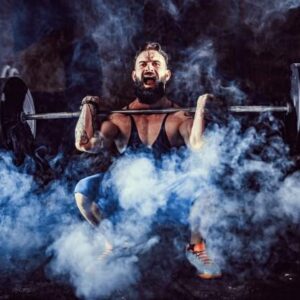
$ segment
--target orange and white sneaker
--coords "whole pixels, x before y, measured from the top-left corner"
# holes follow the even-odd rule
[[[202,242],[195,245],[191,244],[187,245],[186,250],[186,256],[189,261],[197,270],[197,274],[200,278],[205,279],[211,279],[220,278],[222,275],[221,271],[219,267],[208,255],[206,251],[206,247],[204,242]]]

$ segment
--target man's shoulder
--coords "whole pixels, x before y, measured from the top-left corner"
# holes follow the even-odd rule
[[[178,104],[173,102],[173,106],[172,107],[176,109],[178,109],[178,111],[172,114],[172,117],[178,119],[179,119],[183,121],[187,119],[193,118],[193,115],[183,110],[179,110],[185,108],[183,107]]]
[[[128,119],[129,116],[125,114],[121,113],[114,113],[110,115],[109,116],[109,120],[113,121],[122,120]]]
[[[119,113],[114,113],[110,114],[108,118],[111,122],[116,123],[124,122],[129,120],[130,119],[129,115],[124,113],[118,112]],[[132,107],[136,101],[137,100],[134,100],[127,105],[122,107],[120,110],[124,110],[125,111],[129,109],[134,109]]]
[[[185,112],[183,111],[178,111],[178,112],[170,114],[167,120],[167,123],[170,124],[177,124],[179,126],[183,123],[188,120],[193,120],[193,117]]]

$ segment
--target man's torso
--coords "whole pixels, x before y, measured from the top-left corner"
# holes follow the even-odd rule
[[[139,139],[144,146],[150,148],[156,144],[159,138],[160,140],[162,136],[166,136],[171,148],[175,147],[179,147],[185,143],[179,132],[179,126],[186,120],[191,118],[186,116],[184,112],[180,111],[179,112],[167,114],[135,115],[130,116],[123,114],[112,114],[110,117],[110,121],[118,127],[119,133],[114,141],[120,153],[124,152],[129,145],[129,143],[132,137],[133,127],[136,127],[137,134]],[[130,109],[138,109],[137,105],[133,102],[127,107]],[[173,107],[172,102],[169,101],[164,108],[168,108]]]

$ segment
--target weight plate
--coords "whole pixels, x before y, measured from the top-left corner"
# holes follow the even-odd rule
[[[33,99],[29,89],[28,89],[27,93],[26,93],[24,102],[23,103],[23,112],[26,114],[35,114],[35,108]],[[33,136],[35,139],[36,135],[36,120],[28,120],[26,121],[30,128]]]
[[[10,77],[8,78],[1,78],[1,90],[0,123],[0,131],[1,145],[6,146],[7,134],[10,129],[17,125],[20,121],[20,117],[22,112],[27,113],[35,113],[35,108],[34,104],[33,99],[29,90],[23,80],[18,77]],[[30,120],[26,121],[29,127],[33,137],[35,137],[36,133],[36,121]]]
[[[299,134],[300,128],[300,63],[295,63],[291,65],[292,74],[291,81],[291,95],[297,118],[297,131]]]

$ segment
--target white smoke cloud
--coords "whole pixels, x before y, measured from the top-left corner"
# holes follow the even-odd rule
[[[286,13],[290,10],[300,7],[300,0],[289,0],[283,1],[277,0],[273,1],[263,0],[256,2],[250,1],[246,1],[242,2],[243,10],[245,14],[244,22],[252,28],[254,32],[259,33],[265,30],[268,30],[271,25],[273,21],[285,21]]]
[[[270,139],[263,130],[258,131],[253,127],[242,133],[239,122],[233,120],[227,128],[216,127],[211,131],[207,132],[205,145],[201,151],[196,153],[185,151],[164,158],[161,164],[157,165],[148,155],[126,155],[114,163],[110,176],[103,184],[109,186],[119,200],[121,211],[114,225],[108,221],[104,222],[105,237],[114,243],[116,249],[127,243],[134,245],[141,244],[146,245],[148,239],[153,241],[148,248],[150,252],[153,245],[160,242],[157,238],[153,237],[152,226],[154,222],[164,221],[158,218],[158,212],[170,210],[170,199],[177,208],[172,211],[172,218],[178,222],[175,226],[182,226],[189,222],[191,228],[200,233],[206,240],[210,253],[227,272],[235,271],[230,262],[249,265],[241,272],[243,276],[257,268],[256,274],[260,275],[267,271],[261,267],[269,258],[272,247],[278,240],[278,234],[283,231],[290,222],[289,217],[292,213],[294,222],[299,219],[299,207],[296,202],[298,190],[296,183],[299,173],[290,176],[283,180],[286,170],[290,165],[285,144],[279,137]],[[55,272],[62,273],[67,272],[71,277],[78,294],[86,298],[110,294],[121,288],[112,277],[107,283],[107,277],[102,271],[96,276],[99,289],[86,283],[86,269],[93,259],[93,253],[100,253],[99,246],[95,247],[95,243],[101,245],[101,240],[93,235],[76,227],[62,235],[53,247],[56,252]],[[139,265],[142,261],[137,253],[131,248],[127,257],[121,250],[120,257],[125,256],[129,261],[126,267],[133,275],[128,277],[128,281],[122,283],[124,289],[139,279]],[[112,260],[110,266],[114,278],[119,278],[120,262]],[[275,130],[278,122],[266,116],[259,122],[270,122],[270,127]],[[255,152],[256,147],[262,147],[264,154],[263,158]],[[174,245],[178,251],[184,251],[175,238]],[[76,261],[82,256],[86,258],[81,264]],[[190,213],[182,214],[183,210],[187,210],[191,207]],[[80,240],[79,244],[76,250],[75,243]],[[71,250],[77,254],[68,255]]]
[[[175,1],[169,0],[161,0],[160,3],[161,1],[162,8],[168,12],[175,20],[177,20],[179,19],[181,14],[180,13],[180,8],[173,2]]]
[[[300,0],[288,0],[284,1],[278,0],[271,1],[265,0],[256,1],[242,0],[231,1],[227,2],[217,0],[215,1],[211,1],[211,5],[215,6],[216,10],[226,11],[225,16],[221,14],[222,18],[222,26],[226,26],[230,24],[235,24],[237,20],[243,22],[252,28],[255,33],[262,33],[262,31],[270,29],[269,27],[273,21],[278,21],[280,22],[285,21],[287,12],[300,7]],[[192,8],[201,10],[205,8],[206,1],[201,1],[189,0],[181,2],[177,2],[173,0],[160,0],[160,3],[163,9],[177,22],[183,19],[187,10]],[[211,28],[215,25],[209,23],[204,25]],[[214,21],[214,15],[210,20]]]
[[[106,258],[100,257],[104,248],[104,243],[105,237],[98,231],[92,231],[86,224],[74,224],[74,225],[66,227],[62,234],[49,249],[50,252],[55,252],[56,254],[50,269],[54,274],[67,275],[75,288],[77,296],[89,299],[97,298],[100,296],[108,296],[113,292],[119,289],[121,290],[136,282],[140,276],[136,266],[137,258],[134,254],[127,257],[120,257],[114,256]]]
[[[281,204],[282,211],[279,211],[279,213],[286,214],[289,219],[294,223],[296,224],[299,222],[300,214],[300,200],[299,202],[300,196],[299,179],[300,173],[298,172],[297,172],[284,179],[283,183],[280,186],[276,196],[278,197]]]
[[[174,90],[176,95],[181,95],[182,91],[188,93],[188,97],[190,100],[195,102],[199,95],[206,93],[212,93],[218,96],[222,96],[230,103],[240,104],[244,102],[246,95],[239,87],[238,82],[223,80],[217,70],[218,62],[218,54],[216,53],[213,41],[209,39],[203,39],[196,42],[185,50],[183,52],[181,56],[182,57],[181,62],[176,65],[176,70],[172,84],[172,90]]]
[[[39,254],[40,249],[47,246],[47,245],[58,229],[56,226],[69,222],[68,207],[68,202],[71,200],[65,187],[55,182],[50,186],[44,190],[40,189],[32,176],[22,172],[13,165],[11,157],[8,153],[1,152],[0,167],[0,173],[1,177],[0,188],[1,192],[0,203],[1,214],[0,221],[0,245],[1,258],[0,261],[3,269],[9,270],[18,269],[19,259],[26,261],[28,271],[40,262],[41,258]],[[18,272],[20,276],[22,272]]]
[[[225,269],[230,270],[229,262],[233,260],[242,263],[246,261],[260,266],[268,260],[272,246],[278,241],[278,236],[290,222],[289,216],[293,216],[293,220],[299,220],[299,207],[294,197],[299,190],[296,184],[292,190],[289,186],[295,184],[297,174],[286,178],[283,185],[282,180],[287,167],[291,165],[287,155],[286,146],[280,138],[270,140],[263,132],[259,132],[253,128],[248,129],[242,136],[237,124],[227,132],[219,132],[223,139],[219,146],[219,163],[212,170],[210,176],[206,182],[206,188],[199,192],[199,197],[194,204],[191,211],[190,220],[192,227],[197,228],[206,239],[210,250]],[[251,155],[251,153],[258,145],[263,147],[265,158],[258,155]],[[244,269],[243,273],[251,272],[251,269]],[[222,165],[226,170],[223,174]],[[212,138],[209,143],[215,143]],[[275,122],[272,127],[277,127]],[[213,173],[220,174],[216,177]],[[258,273],[261,269],[257,267]],[[222,178],[218,178],[221,174]]]
[[[2,264],[7,265],[13,254],[15,259],[28,259],[42,248],[48,248],[47,255],[54,256],[48,268],[48,277],[64,278],[71,283],[79,297],[87,299],[109,296],[119,291],[126,290],[140,281],[141,275],[139,267],[145,257],[142,253],[151,253],[154,246],[159,247],[161,242],[153,228],[154,222],[164,222],[164,218],[159,218],[160,213],[170,211],[179,232],[188,222],[192,229],[201,233],[206,240],[210,252],[227,272],[234,271],[230,264],[232,260],[241,264],[245,262],[256,267],[266,262],[270,256],[271,247],[278,241],[278,233],[284,230],[291,220],[295,223],[299,221],[298,188],[299,172],[285,178],[285,173],[290,165],[287,154],[288,150],[280,137],[270,138],[264,130],[259,131],[252,127],[242,133],[239,121],[232,120],[226,128],[215,127],[206,133],[204,148],[199,152],[183,150],[166,157],[158,164],[148,155],[125,155],[115,162],[110,171],[110,176],[105,177],[103,185],[111,190],[111,196],[119,199],[120,211],[111,219],[105,220],[96,231],[84,223],[79,223],[69,211],[76,208],[71,193],[65,186],[64,182],[54,183],[44,192],[35,195],[34,180],[10,166],[10,157],[3,154],[1,180],[1,242]],[[100,259],[106,239],[112,244],[114,250],[107,260]],[[276,131],[277,121],[267,116],[260,118],[260,123],[267,122],[272,131]],[[184,251],[175,238],[174,247],[179,251]],[[258,147],[264,152],[264,157],[254,151]]]
[[[125,3],[118,1],[109,1],[97,0],[95,3],[95,9],[100,17],[100,21],[98,25],[93,28],[92,35],[98,45],[101,57],[103,80],[102,96],[108,99],[111,103],[116,102],[120,99],[116,98],[116,94],[122,94],[122,82],[128,82],[133,65],[132,64],[134,54],[137,50],[134,45],[133,42],[134,37],[139,33],[142,28],[141,17],[142,10],[138,3],[131,1]]]

